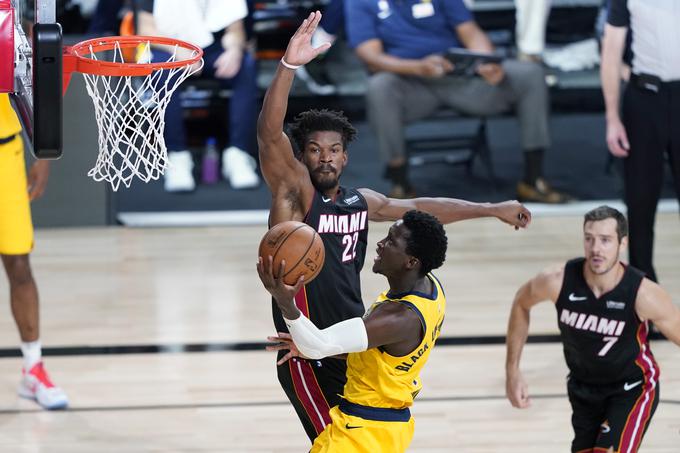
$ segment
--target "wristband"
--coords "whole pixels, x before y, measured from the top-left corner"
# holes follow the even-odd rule
[[[289,69],[294,70],[295,70],[301,67],[301,65],[292,65],[286,62],[283,57],[282,57],[280,61],[283,66]]]

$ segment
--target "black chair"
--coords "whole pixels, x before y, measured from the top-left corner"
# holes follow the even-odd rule
[[[417,166],[429,163],[446,163],[452,165],[464,165],[468,174],[471,174],[474,161],[478,157],[486,170],[488,178],[495,188],[497,184],[487,136],[487,117],[468,117],[448,108],[441,108],[433,115],[423,121],[446,121],[450,122],[462,119],[469,119],[474,118],[478,123],[473,133],[457,134],[453,135],[449,133],[438,135],[429,135],[425,137],[415,137],[407,135],[406,144],[409,165]],[[447,132],[451,128],[441,128]]]

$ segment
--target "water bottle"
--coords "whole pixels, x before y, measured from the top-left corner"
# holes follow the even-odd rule
[[[219,180],[219,154],[217,150],[217,142],[215,137],[209,137],[206,142],[206,147],[202,162],[202,183],[207,185],[216,184]]]

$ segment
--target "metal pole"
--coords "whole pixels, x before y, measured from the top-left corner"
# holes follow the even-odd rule
[[[35,23],[56,23],[56,13],[55,0],[35,0]]]

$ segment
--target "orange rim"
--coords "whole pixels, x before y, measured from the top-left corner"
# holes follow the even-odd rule
[[[139,76],[148,75],[157,70],[170,69],[193,65],[202,58],[203,52],[200,47],[180,40],[163,37],[141,36],[112,36],[86,40],[64,49],[63,61],[65,73],[78,72],[106,76]],[[122,51],[147,43],[176,46],[196,52],[192,58],[177,61],[152,63],[130,63],[95,60],[88,56],[92,54],[116,49],[116,42]]]

